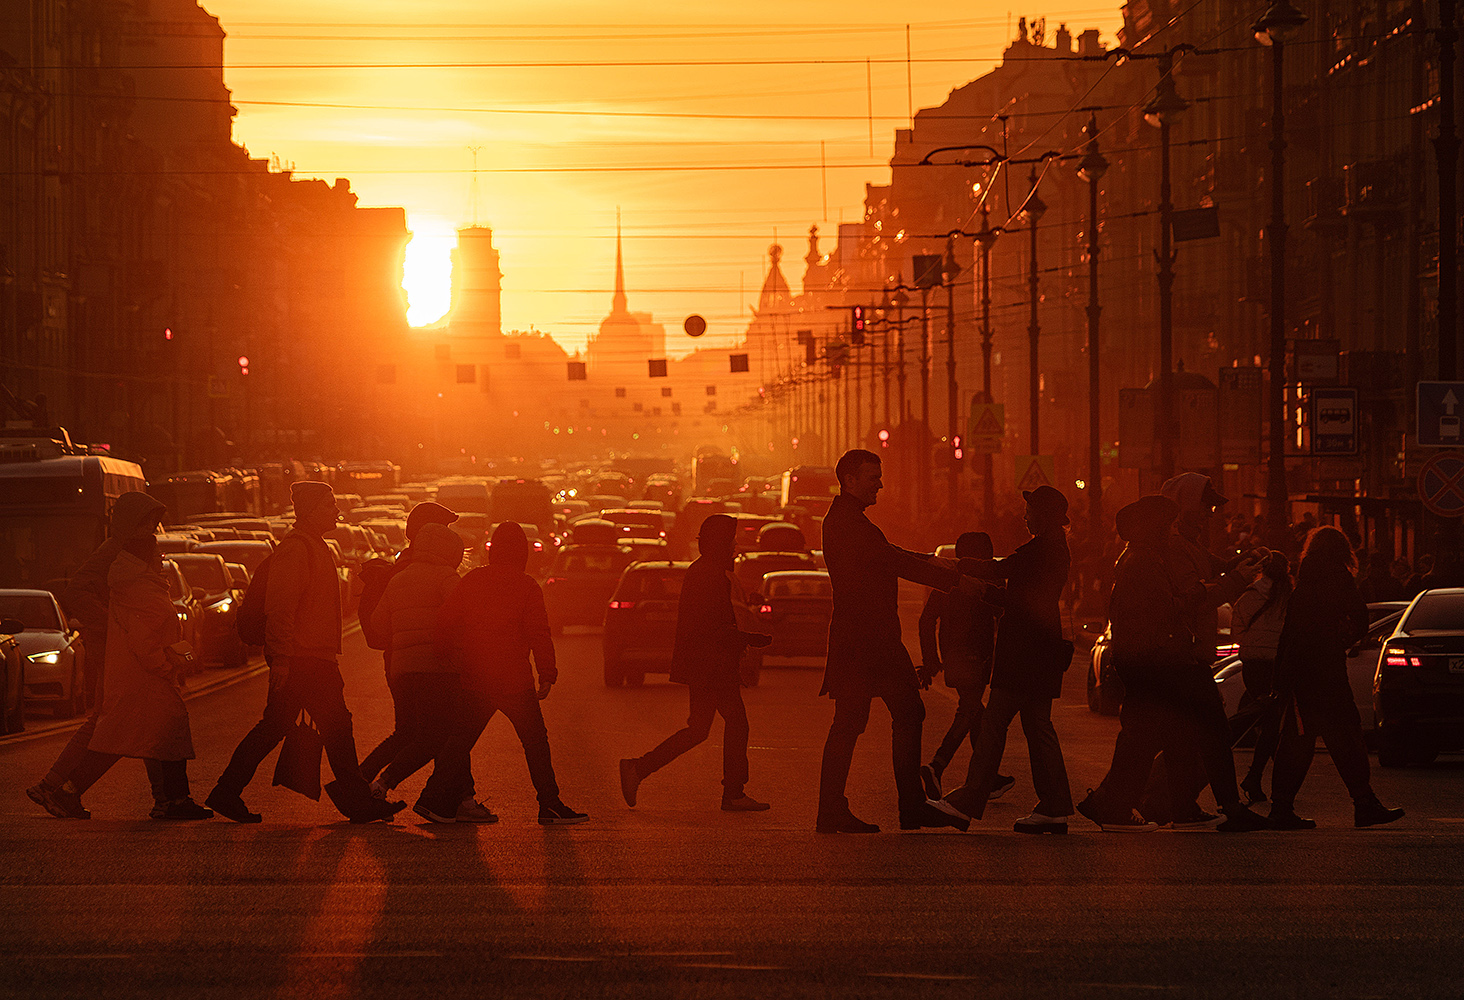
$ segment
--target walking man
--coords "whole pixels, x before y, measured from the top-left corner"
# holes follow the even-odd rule
[[[320,731],[335,779],[329,788],[333,800],[353,823],[390,819],[405,803],[374,800],[360,770],[351,718],[343,697],[344,684],[337,661],[341,649],[342,623],[338,581],[333,556],[322,536],[337,523],[339,512],[331,486],[323,482],[300,481],[291,485],[296,524],[272,554],[265,582],[265,656],[270,668],[269,689],[262,719],[242,740],[205,803],[223,816],[241,823],[260,823],[261,815],[247,809],[241,795],[265,757],[283,740],[303,709]]]
[[[882,488],[881,461],[874,453],[857,448],[842,455],[835,468],[841,491],[831,504],[822,529],[823,550],[834,593],[824,682],[821,691],[835,700],[834,719],[823,751],[816,830],[822,833],[876,833],[879,826],[859,820],[850,810],[845,790],[856,742],[867,726],[872,699],[882,699],[891,714],[893,764],[902,830],[951,826],[964,831],[970,823],[945,804],[926,800],[920,777],[921,731],[925,713],[914,665],[902,641],[898,609],[898,580],[903,579],[947,591],[958,583],[959,573],[933,563],[928,557],[893,546],[865,514]]]
[[[749,775],[747,752],[749,726],[741,691],[739,661],[746,646],[767,647],[772,637],[738,629],[732,598],[731,579],[737,526],[734,518],[718,513],[705,519],[699,531],[699,557],[688,569],[680,592],[670,680],[690,686],[690,713],[687,725],[640,758],[620,760],[621,789],[628,806],[635,807],[638,787],[644,779],[707,739],[715,714],[724,718],[722,810],[727,811],[762,811],[770,806],[752,798],[743,791]]]
[[[1032,813],[1014,823],[1016,832],[1066,834],[1068,817],[1073,811],[1068,778],[1058,738],[1051,721],[1051,704],[1061,693],[1062,676],[1071,661],[1072,647],[1062,636],[1059,601],[1068,578],[1070,559],[1064,527],[1069,523],[1067,498],[1057,489],[1045,485],[1024,493],[1026,525],[1033,537],[1005,558],[983,564],[979,575],[990,580],[1005,580],[1005,588],[993,588],[988,598],[1004,609],[996,641],[990,698],[981,719],[980,730],[965,785],[945,796],[951,806],[974,819],[980,819],[996,785],[1009,725],[1019,714],[1027,741],[1033,782],[1039,801]]]

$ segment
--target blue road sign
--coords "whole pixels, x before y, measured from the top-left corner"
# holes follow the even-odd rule
[[[1417,385],[1417,443],[1422,446],[1444,446],[1457,447],[1464,441],[1461,437],[1461,419],[1464,415],[1464,382],[1419,381]]]

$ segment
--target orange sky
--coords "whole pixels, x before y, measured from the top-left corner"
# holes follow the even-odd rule
[[[504,328],[548,331],[570,350],[580,347],[609,309],[617,205],[622,212],[629,305],[668,325],[673,354],[692,346],[678,328],[687,313],[702,313],[710,325],[705,342],[730,342],[742,329],[763,277],[773,233],[788,250],[787,277],[797,290],[810,223],[832,238],[838,221],[860,217],[865,182],[886,183],[893,133],[907,115],[905,27],[884,3],[748,0],[736,5],[654,1],[620,4],[539,0],[531,4],[437,0],[203,0],[226,28],[226,79],[239,109],[235,135],[256,156],[276,155],[304,176],[349,177],[363,205],[402,205],[418,238],[407,253],[413,322],[428,322],[446,306],[447,256],[453,228],[471,221],[471,146],[479,146],[479,221],[492,227],[504,261]],[[1078,3],[1014,12],[969,2],[929,0],[910,27],[913,106],[931,106],[993,65],[1023,12],[1078,31],[1096,26],[1111,45],[1120,4]],[[537,66],[425,67],[423,63],[527,63]],[[674,66],[624,65],[634,61],[687,63]],[[868,120],[872,91],[873,155]],[[818,169],[823,141],[828,170]]]

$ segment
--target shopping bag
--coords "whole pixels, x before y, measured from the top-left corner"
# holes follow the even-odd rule
[[[273,778],[273,785],[285,787],[315,801],[320,800],[321,790],[320,776],[323,741],[321,735],[303,713],[292,726],[283,741]]]

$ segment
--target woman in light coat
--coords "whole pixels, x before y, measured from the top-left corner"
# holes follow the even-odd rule
[[[70,779],[78,794],[86,792],[121,756],[143,759],[156,801],[150,817],[162,820],[209,819],[213,811],[194,803],[190,795],[185,762],[195,756],[187,710],[167,647],[180,639],[179,625],[162,572],[161,557],[153,535],[129,541],[111,566],[108,576],[110,595],[102,707],[87,752]]]
[[[1249,771],[1239,787],[1247,804],[1266,801],[1261,783],[1265,767],[1274,755],[1279,741],[1282,706],[1274,694],[1276,656],[1292,586],[1289,561],[1283,553],[1272,550],[1262,561],[1261,573],[1233,604],[1231,631],[1238,647],[1245,690],[1242,703],[1246,706],[1260,705],[1261,716],[1257,741]]]

